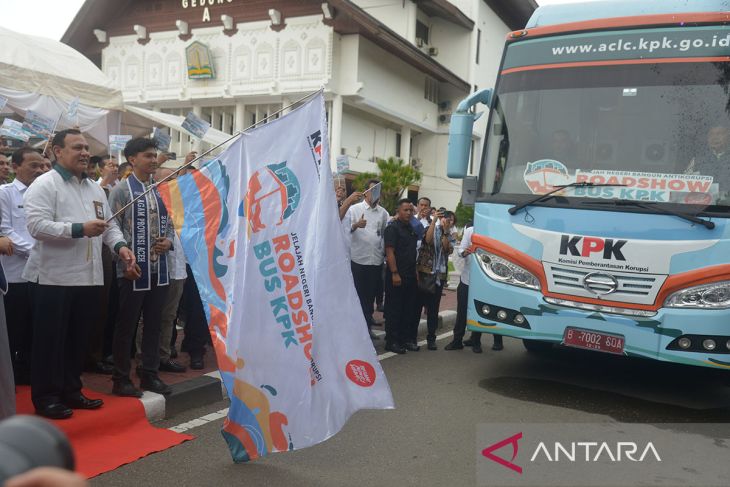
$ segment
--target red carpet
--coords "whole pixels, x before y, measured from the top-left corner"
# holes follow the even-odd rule
[[[192,439],[193,437],[154,427],[148,422],[141,402],[133,398],[123,398],[85,390],[89,397],[104,399],[104,405],[101,409],[92,411],[82,410],[75,410],[72,418],[64,420],[51,421],[68,436],[75,452],[77,472],[89,478],[102,474],[156,452],[162,451]],[[18,414],[34,414],[34,409],[31,402],[30,388],[26,386],[17,386],[16,403]]]

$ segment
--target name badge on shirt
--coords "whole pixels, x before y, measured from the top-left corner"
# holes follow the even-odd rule
[[[94,201],[93,204],[94,204],[95,214],[97,219],[103,220],[104,218],[103,203],[99,201]]]

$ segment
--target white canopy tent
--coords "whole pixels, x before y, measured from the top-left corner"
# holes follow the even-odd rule
[[[159,124],[181,132],[188,133],[185,129],[182,128],[182,124],[185,118],[180,116],[128,105],[126,108],[127,111],[138,115]],[[232,137],[232,135],[210,127],[202,139],[206,143],[216,146],[223,143]]]
[[[44,38],[22,34],[0,27],[0,96],[8,99],[7,108],[23,117],[27,111],[31,110],[60,121],[56,129],[70,128],[77,121],[67,121],[62,116],[74,98],[79,97],[78,118],[78,128],[106,146],[109,134],[119,133],[121,113],[124,109],[122,95],[109,78],[83,54],[60,42]]]

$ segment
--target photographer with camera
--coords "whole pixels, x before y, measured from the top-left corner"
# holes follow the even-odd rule
[[[88,485],[84,478],[73,472],[75,464],[73,451],[67,438],[60,430],[51,423],[32,416],[18,415],[0,422],[0,486],[11,487],[82,487]]]

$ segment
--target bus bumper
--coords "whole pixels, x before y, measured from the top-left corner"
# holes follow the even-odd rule
[[[494,282],[485,277],[473,275],[470,289],[467,316],[467,328],[472,331],[503,335],[518,338],[548,341],[562,345],[567,327],[624,337],[624,355],[641,357],[682,364],[726,369],[730,370],[730,310],[712,310],[660,308],[654,316],[632,316],[589,311],[548,303],[540,292]],[[688,348],[679,347],[679,342],[683,337],[691,342]],[[712,339],[715,344],[714,350],[708,350],[702,345]],[[687,341],[682,339],[683,345],[687,345]]]

